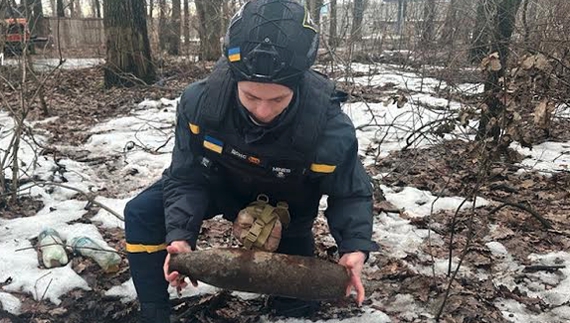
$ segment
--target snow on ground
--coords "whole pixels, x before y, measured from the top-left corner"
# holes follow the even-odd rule
[[[95,126],[87,143],[79,147],[61,146],[61,151],[89,152],[89,158],[114,155],[124,157],[113,165],[119,174],[131,174],[127,177],[110,176],[103,166],[63,158],[56,164],[51,159],[34,156],[34,148],[26,141],[20,149],[20,159],[27,168],[28,173],[49,181],[66,181],[66,185],[94,192],[110,185],[120,185],[120,195],[115,198],[98,197],[97,201],[109,207],[121,215],[125,204],[145,186],[156,180],[170,161],[176,101],[163,99],[159,101],[146,100],[135,106],[129,114]],[[17,315],[21,311],[19,300],[11,294],[15,292],[31,294],[35,299],[47,299],[57,304],[62,295],[74,288],[90,289],[88,284],[68,266],[40,270],[36,251],[32,248],[32,242],[43,228],[51,227],[57,230],[65,241],[80,235],[87,235],[101,242],[102,238],[95,224],[69,223],[83,217],[85,202],[74,199],[75,192],[66,189],[29,186],[25,193],[40,198],[46,206],[34,216],[28,218],[0,219],[0,282],[9,281],[0,292],[0,301],[4,309]],[[404,147],[410,132],[460,109],[460,104],[439,98],[434,93],[434,87],[443,85],[438,80],[420,77],[410,72],[396,73],[390,67],[375,66],[377,76],[356,78],[357,82],[371,82],[380,85],[392,82],[399,88],[425,92],[412,94],[409,101],[400,109],[394,104],[368,104],[361,102],[344,105],[344,109],[359,129],[357,133],[362,155],[382,139],[379,154],[384,157],[391,151]],[[499,242],[489,239],[487,245],[493,254],[500,255],[502,260],[495,265],[502,270],[502,274],[492,278],[495,283],[523,290],[559,307],[542,314],[531,313],[521,304],[513,300],[498,301],[497,306],[502,309],[506,318],[515,322],[556,322],[570,319],[570,308],[564,304],[570,300],[570,269],[561,270],[560,274],[536,274],[532,280],[519,282],[512,278],[524,267],[513,259]],[[418,228],[396,214],[381,213],[374,220],[374,237],[384,249],[380,252],[402,259],[411,253],[423,257],[419,248],[429,238],[432,245],[443,245],[443,238],[432,232]],[[401,189],[381,186],[389,202],[406,211],[408,217],[426,217],[439,210],[454,210],[464,201],[462,197],[435,198],[431,193],[408,187]],[[527,166],[554,171],[566,170],[570,143],[545,143],[524,154],[530,156],[522,163]],[[428,309],[419,307],[410,295],[402,295],[391,304],[381,304],[388,310],[395,308],[412,318],[418,318],[419,313],[429,313]],[[13,124],[7,113],[0,111],[0,147],[7,147],[11,139]],[[390,322],[387,314],[366,306],[364,315],[342,322]],[[545,264],[570,263],[570,254],[566,252],[530,256],[532,261]],[[103,228],[123,227],[123,222],[102,209],[92,220]],[[130,280],[110,289],[107,294],[121,297],[125,301],[135,299],[135,290]],[[215,292],[217,288],[201,283],[198,289],[187,288],[182,296]],[[448,259],[435,259],[434,267],[436,275],[444,275],[447,269]],[[432,143],[429,139],[421,138],[411,147],[424,147]],[[428,275],[432,274],[432,267],[411,267],[416,271]],[[481,275],[465,265],[460,272],[461,275]],[[239,297],[250,298],[259,295],[244,293],[236,293]],[[468,84],[457,86],[463,90],[480,87]],[[297,318],[280,321],[286,323],[306,322]],[[35,137],[40,143],[45,141],[47,135]],[[476,206],[481,206],[490,202],[479,199]],[[172,297],[176,297],[175,291],[170,289]],[[471,207],[471,201],[463,206]]]
[[[474,94],[483,92],[483,84],[468,83],[456,85],[451,85],[443,81],[431,77],[427,77],[419,75],[414,72],[401,71],[401,67],[396,65],[388,64],[378,64],[372,65],[357,63],[352,63],[349,69],[345,66],[341,66],[340,70],[356,72],[362,74],[367,74],[363,76],[354,77],[348,76],[340,79],[340,81],[353,82],[362,85],[371,85],[379,87],[385,86],[392,83],[396,89],[423,92],[433,92],[436,88],[443,89],[448,87],[453,91],[466,94]]]
[[[524,156],[527,156],[520,164],[527,169],[537,170],[543,173],[548,174],[553,172],[570,171],[570,142],[560,143],[562,142],[546,142],[533,146],[532,150],[528,148],[522,147],[517,142],[510,145]]]
[[[62,69],[72,69],[87,68],[99,65],[104,63],[104,59],[95,58],[91,59],[87,58],[66,58],[60,67]],[[50,58],[37,58],[32,55],[32,60],[35,71],[42,72],[49,71],[57,67],[60,63],[60,59]],[[21,58],[11,58],[4,60],[5,65],[16,66],[21,65]]]

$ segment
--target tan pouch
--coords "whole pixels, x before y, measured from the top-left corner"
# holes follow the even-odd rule
[[[255,202],[252,203],[247,207],[240,211],[233,225],[233,231],[234,235],[246,249],[252,249],[272,252],[278,249],[281,238],[283,227],[288,225],[290,221],[287,202],[279,202],[276,207],[269,204],[269,199],[265,194],[260,194]]]

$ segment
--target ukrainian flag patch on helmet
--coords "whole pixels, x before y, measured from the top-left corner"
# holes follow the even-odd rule
[[[230,62],[237,62],[241,60],[241,56],[240,49],[239,47],[233,47],[235,48],[230,48],[228,51],[228,58]]]
[[[203,146],[208,149],[213,151],[219,154],[221,154],[223,149],[223,142],[217,139],[207,135],[204,138]]]

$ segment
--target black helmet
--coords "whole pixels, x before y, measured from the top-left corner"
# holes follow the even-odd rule
[[[293,0],[254,0],[246,2],[232,19],[225,37],[223,52],[228,61],[233,75],[236,81],[250,81],[282,84],[294,89],[304,73],[311,67],[315,60],[318,48],[318,29],[313,23],[307,10],[300,4]]]

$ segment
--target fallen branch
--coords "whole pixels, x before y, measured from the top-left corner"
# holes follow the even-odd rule
[[[564,265],[532,265],[530,266],[526,266],[523,271],[526,272],[535,272],[542,271],[553,272],[557,270],[566,268],[566,266]]]
[[[19,191],[25,190],[31,188],[35,186],[41,187],[50,186],[54,186],[59,187],[77,192],[84,196],[87,200],[87,204],[85,209],[89,209],[93,204],[103,209],[111,214],[121,221],[124,221],[124,218],[116,212],[107,206],[95,200],[97,196],[91,193],[85,192],[77,188],[73,187],[63,184],[52,182],[40,182],[34,181],[34,183],[18,190]],[[4,195],[0,195],[1,198]]]
[[[539,214],[534,210],[529,207],[526,206],[518,203],[512,202],[505,200],[497,200],[502,203],[504,203],[503,204],[497,207],[490,212],[491,214],[497,212],[501,209],[507,206],[511,206],[517,208],[518,208],[529,213],[530,214],[535,218],[547,229],[553,229],[553,227],[551,223],[546,219]]]

